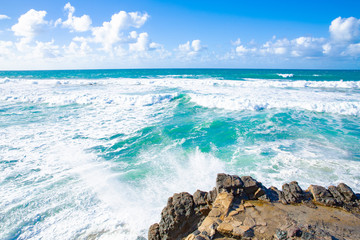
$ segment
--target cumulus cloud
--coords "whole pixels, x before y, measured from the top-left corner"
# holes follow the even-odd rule
[[[48,12],[44,11],[37,11],[33,9],[31,9],[26,13],[20,16],[17,24],[13,25],[11,29],[17,37],[18,36],[23,37],[29,40],[31,40],[34,36],[43,31],[44,31],[44,25],[45,27],[48,23],[44,18]]]
[[[6,19],[10,19],[11,18],[6,15],[0,14],[0,20]]]
[[[96,27],[92,29],[93,41],[97,43],[101,43],[105,51],[110,51],[113,45],[119,41],[123,40],[123,31],[131,27],[139,28],[146,22],[149,17],[147,13],[143,14],[136,12],[132,12],[128,13],[124,11],[120,11],[119,13],[112,15],[110,22],[104,22],[101,27]]]
[[[339,18],[334,19],[331,23],[329,30],[332,40],[336,41],[337,42],[350,42],[352,43],[360,40],[360,19],[357,19],[353,17],[345,18],[337,17]]]
[[[62,21],[62,19],[58,19],[55,23],[55,26],[60,24],[64,27],[71,29],[71,31],[80,32],[84,32],[90,30],[92,22],[91,18],[87,15],[84,15],[80,17],[77,17],[73,16],[75,9],[70,3],[67,3],[64,7],[65,10],[68,11],[68,18],[66,21]]]
[[[145,33],[140,33],[137,37],[136,35],[137,41],[134,43],[130,43],[129,46],[129,50],[134,52],[138,52],[152,50],[163,47],[161,45],[153,42],[150,42],[148,33],[144,32]],[[134,31],[130,34],[134,35]]]
[[[182,44],[179,45],[177,50],[181,53],[181,54],[189,56],[193,56],[198,55],[198,53],[206,48],[206,47],[202,45],[200,40],[196,39],[198,40],[193,40],[192,42],[188,41],[186,43]]]

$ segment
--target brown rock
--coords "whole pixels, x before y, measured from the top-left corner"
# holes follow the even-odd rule
[[[149,229],[148,236],[148,240],[161,240],[159,229],[159,225],[160,224],[156,223],[152,225],[151,225]]]
[[[357,199],[356,196],[350,187],[343,183],[341,183],[336,187],[339,192],[344,196],[345,200],[344,202],[353,202]]]
[[[232,231],[233,231],[233,227],[232,224],[223,222],[224,223],[222,223],[217,227],[217,231],[218,231],[224,235],[231,235]]]
[[[337,202],[336,201],[330,192],[325,188],[321,186],[315,185],[310,185],[308,189],[309,191],[312,195],[314,200],[317,202],[324,204],[328,206],[332,206],[336,205]]]
[[[233,236],[238,238],[239,237],[252,237],[254,236],[254,232],[252,228],[245,226],[239,226],[235,228],[234,227],[232,234]]]
[[[197,205],[207,205],[207,197],[208,193],[203,191],[197,190],[193,195],[194,203]]]

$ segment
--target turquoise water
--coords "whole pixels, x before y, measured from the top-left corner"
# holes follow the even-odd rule
[[[146,239],[148,226],[159,220],[162,207],[166,204],[167,198],[175,192],[187,191],[193,194],[197,189],[210,190],[214,185],[217,172],[254,176],[268,186],[273,185],[280,187],[286,181],[296,180],[304,189],[310,184],[332,185],[343,181],[360,193],[360,71],[305,70],[163,69],[136,69],[130,70],[26,71],[0,71],[0,213],[0,239]]]

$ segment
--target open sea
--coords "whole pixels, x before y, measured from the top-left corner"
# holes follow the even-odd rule
[[[128,70],[11,71],[0,71],[0,239],[146,239],[148,226],[159,221],[161,211],[172,193],[186,191],[192,193],[199,189],[206,191],[211,190],[215,185],[216,174],[220,172],[241,175],[251,175],[268,187],[272,185],[280,188],[283,183],[295,180],[305,189],[311,184],[327,186],[344,182],[360,193],[360,71],[320,70],[197,69],[134,69]]]

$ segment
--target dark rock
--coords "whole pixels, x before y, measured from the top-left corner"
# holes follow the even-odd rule
[[[209,204],[212,204],[215,200],[217,196],[217,189],[215,188],[212,189],[214,190],[209,191],[207,195],[207,200]]]
[[[299,203],[305,200],[309,200],[310,198],[311,197],[307,193],[303,191],[296,181],[294,181],[288,184],[287,183],[282,186],[283,197],[287,203]]]
[[[301,237],[302,233],[301,229],[297,227],[293,227],[289,229],[288,232],[288,236],[291,237]]]
[[[217,175],[216,184],[217,193],[220,193],[224,191],[237,195],[241,193],[244,185],[240,178],[238,176],[234,175],[229,175],[222,173]]]
[[[268,190],[267,196],[268,195],[271,201],[279,201],[282,196],[282,192],[275,187],[273,186],[271,186]]]
[[[287,238],[287,231],[282,231],[284,230],[277,229],[275,235],[276,239],[281,240],[286,240]]]
[[[256,195],[255,194],[259,188],[264,188],[261,183],[258,182],[250,176],[242,176],[241,179],[243,183],[244,189],[245,192],[249,199],[256,199],[254,195]]]
[[[160,224],[156,223],[152,225],[151,225],[149,229],[148,236],[148,240],[161,240],[159,229],[159,225]]]
[[[189,234],[195,230],[198,222],[201,216],[199,214],[195,214],[194,209],[195,204],[193,198],[189,193],[184,192],[179,194],[174,194],[173,197],[169,198],[167,206],[163,210],[161,214],[161,220],[159,224],[159,228],[160,236],[162,240],[181,238]]]
[[[343,204],[343,203],[345,200],[344,196],[341,194],[335,186],[329,186],[328,190],[339,204]]]
[[[193,199],[195,204],[199,206],[200,205],[207,205],[207,197],[208,193],[203,191],[197,190],[193,195]]]
[[[312,195],[314,200],[317,202],[324,204],[328,206],[332,206],[337,205],[337,202],[330,192],[325,188],[321,186],[315,185],[310,185],[309,190],[310,191]]]
[[[301,236],[301,239],[304,240],[310,240],[315,239],[315,237],[313,233],[307,232],[303,232]]]
[[[340,183],[336,188],[342,195],[343,197],[344,195],[345,201],[343,202],[354,202],[357,198],[355,194],[350,187],[343,183]]]

